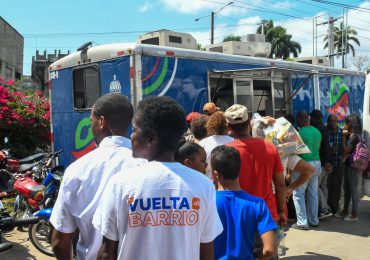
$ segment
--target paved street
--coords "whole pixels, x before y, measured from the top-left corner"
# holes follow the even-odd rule
[[[341,259],[346,260],[361,260],[370,259],[370,197],[364,197],[359,205],[359,216],[360,220],[356,222],[346,222],[342,219],[335,218],[333,217],[322,220],[319,227],[306,231],[291,229],[287,232],[287,235],[285,245],[288,249],[287,254],[283,259],[290,260],[298,259],[309,260],[313,259],[318,260],[337,260]]]
[[[302,231],[290,229],[287,233],[285,244],[288,249],[287,254],[283,259],[288,260],[302,259],[303,260],[337,260],[341,259],[346,260],[365,260],[370,259],[370,197],[365,197],[360,203],[359,214],[360,220],[357,222],[346,222],[342,219],[334,218],[329,218],[321,221],[319,228],[312,229],[309,231]],[[14,247],[6,253],[0,254],[0,259],[18,260],[29,259],[38,259],[42,260],[53,259],[44,255],[35,249],[29,240],[27,232],[20,232],[16,230],[5,235],[5,239],[14,244]]]

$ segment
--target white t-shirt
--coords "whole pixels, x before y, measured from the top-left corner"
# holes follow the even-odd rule
[[[51,215],[50,221],[56,230],[63,233],[73,233],[78,226],[80,233],[80,237],[77,246],[77,255],[78,259],[96,259],[99,250],[101,245],[102,237],[100,233],[95,230],[92,224],[92,219],[107,183],[112,176],[121,170],[121,168],[125,161],[132,161],[131,143],[129,139],[119,136],[111,136],[103,139],[98,148],[92,151],[79,159],[68,167],[65,172],[59,194]]]
[[[234,139],[231,137],[227,135],[215,135],[202,139],[199,143],[199,145],[203,147],[206,152],[207,156],[207,160],[206,160],[208,164],[206,172],[207,176],[211,178],[212,176],[210,161],[211,159],[211,153],[215,147],[216,148],[218,146],[225,145],[233,141]]]
[[[154,161],[128,170],[113,177],[109,183],[93,219],[94,226],[107,238],[114,241],[119,241],[118,252],[118,259],[172,259],[199,259],[200,243],[208,243],[212,241],[222,232],[223,228],[217,212],[214,186],[208,178],[200,173],[184,166],[179,163],[163,163]]]

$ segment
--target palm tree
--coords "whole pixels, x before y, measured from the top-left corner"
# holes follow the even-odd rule
[[[339,55],[340,55],[345,48],[346,44],[346,38],[347,38],[347,48],[345,53],[343,54],[351,53],[352,51],[352,55],[355,56],[355,50],[354,45],[349,42],[352,42],[360,46],[360,42],[356,36],[357,35],[357,31],[349,26],[345,27],[343,23],[344,22],[340,22],[340,27],[334,27],[334,48],[338,56]],[[325,42],[324,49],[328,48],[328,36],[325,36],[324,41]],[[342,48],[342,41],[344,46]],[[347,37],[346,37],[346,33],[347,33]],[[342,40],[343,37],[343,42]]]
[[[223,40],[223,42],[230,41],[239,41],[240,43],[241,39],[241,36],[230,35],[226,36]]]
[[[292,35],[288,34],[286,29],[280,26],[274,26],[273,20],[262,20],[260,25],[257,29],[257,33],[262,33],[262,25],[263,27],[266,41],[271,43],[272,47],[271,48],[271,52],[268,58],[277,58],[286,59],[290,57],[290,54],[293,54],[294,57],[298,57],[298,55],[301,51],[301,45],[297,42],[291,40]]]

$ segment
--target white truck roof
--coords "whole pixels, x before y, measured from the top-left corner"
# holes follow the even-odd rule
[[[51,71],[64,69],[70,67],[74,67],[87,64],[94,63],[105,60],[115,59],[121,56],[136,54],[158,56],[169,56],[181,58],[186,58],[200,60],[206,60],[233,63],[253,65],[267,67],[275,67],[279,69],[285,69],[295,71],[317,71],[318,73],[333,74],[362,75],[364,76],[364,73],[357,71],[307,64],[295,62],[263,58],[226,54],[213,52],[193,50],[145,44],[129,43],[119,43],[115,44],[109,44],[91,47],[86,52],[88,60],[82,63],[81,56],[82,51],[78,51],[66,56],[50,65],[49,70]]]

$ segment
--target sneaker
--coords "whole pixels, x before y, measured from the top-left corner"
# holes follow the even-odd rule
[[[317,228],[319,227],[319,224],[314,225],[314,224],[311,225],[310,223],[310,227]]]
[[[344,221],[350,221],[348,222],[357,221],[360,219],[358,217],[354,217],[351,215],[350,215],[346,217],[345,216]]]
[[[327,211],[327,212],[320,213],[319,215],[319,219],[323,219],[329,217],[331,217],[333,215],[331,211]]]
[[[340,213],[336,213],[335,212],[334,217],[340,218],[344,218],[347,216],[344,214]]]
[[[291,227],[291,228],[299,230],[305,230],[306,231],[310,229],[306,226],[303,226],[295,224],[294,223]]]

